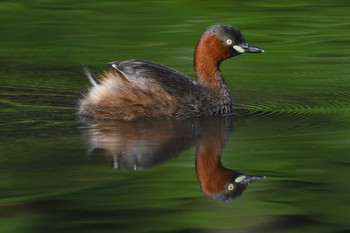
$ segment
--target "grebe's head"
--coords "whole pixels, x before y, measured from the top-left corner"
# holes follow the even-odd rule
[[[232,200],[237,198],[240,197],[250,183],[266,178],[263,176],[258,176],[244,175],[235,171],[231,170],[230,170],[232,174],[231,175],[230,179],[224,183],[224,185],[217,193],[209,195],[212,198],[216,200],[221,201]]]
[[[247,43],[244,38],[239,29],[228,25],[216,24],[206,29],[201,38],[198,44],[198,46],[202,44],[207,47],[207,53],[208,53],[220,60],[222,60],[244,53],[261,53],[265,51],[252,45]]]

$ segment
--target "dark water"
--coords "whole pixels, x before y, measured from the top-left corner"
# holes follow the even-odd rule
[[[0,214],[0,232],[338,232],[350,232],[350,97],[349,57],[350,51],[350,4],[346,1],[293,1],[285,4],[278,1],[249,1],[243,2],[221,1],[206,2],[138,1],[4,1],[0,3]],[[224,62],[221,69],[233,95],[236,114],[230,117],[181,121],[93,122],[78,119],[75,114],[77,101],[88,88],[88,82],[82,74],[83,64],[88,65],[97,72],[101,72],[104,62],[134,58],[156,61],[193,76],[192,57],[193,49],[202,31],[210,25],[219,22],[239,26],[248,42],[265,49],[266,53],[257,55],[246,54]],[[203,183],[196,172],[199,168],[199,159],[209,161],[214,157],[223,164],[217,169],[229,169],[233,172],[268,177],[249,185],[237,199],[223,202],[212,198],[201,187]]]

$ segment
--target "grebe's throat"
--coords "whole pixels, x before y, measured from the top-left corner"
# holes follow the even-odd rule
[[[195,75],[198,82],[202,84],[211,85],[215,86],[223,84],[223,80],[220,71],[220,63],[226,58],[230,57],[230,52],[227,48],[222,42],[219,38],[212,34],[204,34],[201,38],[197,45],[195,50],[194,57]]]

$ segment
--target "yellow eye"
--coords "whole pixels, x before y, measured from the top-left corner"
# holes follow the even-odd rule
[[[227,39],[226,42],[227,45],[231,45],[232,44],[232,40],[231,39]]]
[[[232,183],[228,185],[228,190],[232,191],[234,188],[234,183],[233,185]]]

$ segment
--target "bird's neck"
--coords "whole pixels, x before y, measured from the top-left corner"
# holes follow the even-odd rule
[[[231,97],[230,92],[221,74],[220,70],[220,66],[221,62],[230,56],[226,48],[224,48],[222,43],[216,36],[210,35],[203,35],[196,47],[194,55],[194,62],[196,81],[198,85],[202,87],[205,93],[209,95],[208,97],[211,102],[213,106],[220,106],[220,109],[215,109],[216,112],[225,113],[231,113]]]
[[[218,88],[227,87],[222,77],[220,70],[220,65],[223,60],[229,56],[223,48],[220,40],[215,36],[210,34],[202,37],[198,43],[195,49],[194,56],[194,60],[195,74],[197,82],[202,85],[214,88]]]

